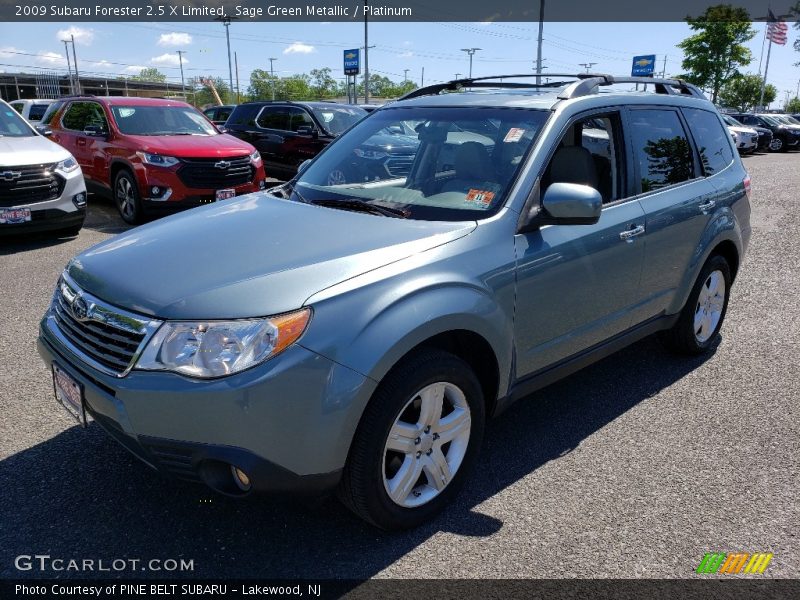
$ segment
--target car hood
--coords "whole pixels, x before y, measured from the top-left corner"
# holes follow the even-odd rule
[[[45,163],[56,163],[71,156],[69,152],[41,135],[27,137],[0,137],[0,167],[7,166],[29,165]]]
[[[732,126],[728,126],[728,130],[738,133],[751,134],[755,134],[759,133],[756,130],[749,127]]]
[[[142,151],[181,158],[226,158],[234,156],[242,156],[253,152],[255,148],[246,142],[227,134],[207,136],[181,135],[173,136],[126,136],[136,147]]]
[[[205,206],[137,228],[98,244],[74,258],[67,267],[68,273],[81,288],[113,305],[147,315],[170,319],[224,319],[274,315],[300,308],[310,296],[342,281],[463,237],[475,229],[476,222],[428,222],[386,217],[303,204],[257,192],[234,201]]]

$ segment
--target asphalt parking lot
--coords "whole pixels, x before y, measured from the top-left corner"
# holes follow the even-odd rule
[[[181,558],[194,560],[193,577],[421,578],[592,577],[690,578],[706,551],[773,552],[767,577],[800,578],[800,281],[800,153],[747,156],[744,161],[753,179],[753,234],[750,249],[736,282],[721,342],[711,356],[688,360],[670,355],[650,338],[522,401],[489,425],[479,468],[456,504],[428,526],[402,534],[384,534],[365,525],[332,499],[309,505],[258,498],[235,501],[156,475],[108,438],[96,425],[81,430],[53,399],[52,382],[35,349],[38,321],[46,309],[61,268],[79,251],[124,229],[110,202],[91,197],[87,224],[77,239],[0,240],[0,408],[0,512],[0,576],[36,576],[16,571],[13,558],[23,553],[69,558]]]

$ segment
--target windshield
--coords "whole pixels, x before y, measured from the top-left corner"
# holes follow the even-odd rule
[[[348,107],[338,106],[324,107],[316,106],[311,108],[314,114],[327,132],[332,135],[337,136],[342,133],[367,115],[366,111],[357,107]]]
[[[5,105],[0,105],[0,137],[31,137],[36,135],[24,120],[15,110]]]
[[[759,115],[760,118],[767,123],[773,126],[778,126],[782,124],[782,123],[772,116],[770,115]]]
[[[725,123],[730,126],[738,127],[742,127],[744,125],[732,117],[723,114],[722,117]]]
[[[798,121],[792,117],[788,115],[774,115],[773,117],[780,122],[784,124],[795,125],[800,125],[800,121]]]
[[[117,125],[121,133],[132,135],[217,135],[218,132],[203,115],[193,108],[186,106],[112,106],[112,112]]]
[[[346,202],[356,200],[401,211],[406,217],[423,220],[471,220],[485,218],[501,206],[518,171],[550,113],[546,111],[525,109],[468,107],[464,108],[384,108],[359,123],[324,151],[295,181],[295,199],[311,202],[324,202],[332,206],[335,200]]]

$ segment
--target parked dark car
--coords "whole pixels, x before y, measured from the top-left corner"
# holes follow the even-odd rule
[[[237,105],[222,105],[220,106],[215,106],[208,108],[203,111],[204,115],[216,125],[223,126]]]
[[[301,102],[279,101],[275,102],[250,102],[237,106],[226,123],[227,132],[253,145],[260,152],[269,176],[288,181],[296,174],[300,164],[314,157],[334,139],[368,114],[363,109],[351,105],[327,102]]]
[[[770,148],[773,136],[772,131],[764,127],[749,125],[745,125],[738,121],[728,114],[722,114],[723,119],[727,125],[737,127],[747,127],[756,131],[758,135],[756,151],[767,152]]]
[[[796,126],[791,124],[781,122],[772,115],[766,114],[748,114],[737,113],[729,115],[743,124],[751,127],[756,126],[769,129],[772,133],[773,137],[770,143],[769,149],[773,151],[785,151],[791,148],[797,148],[800,143],[800,125]]]

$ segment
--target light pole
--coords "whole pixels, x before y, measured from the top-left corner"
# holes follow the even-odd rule
[[[368,15],[367,17],[368,0],[364,0],[364,92],[365,104],[369,104],[369,73],[368,52],[369,48],[368,39]]]
[[[579,66],[585,67],[586,69],[586,73],[590,73],[590,68],[595,65],[599,63],[595,62],[589,62],[587,63],[579,63]]]
[[[182,55],[187,51],[180,50],[175,51],[179,56],[179,60],[181,76],[182,88],[182,93],[185,101],[186,100],[186,96],[184,76]]]
[[[536,74],[536,84],[541,85],[542,59],[543,28],[544,14],[545,0],[540,0],[540,8],[539,21],[537,45]]]
[[[221,22],[225,26],[227,47],[228,60],[229,66],[229,85],[230,93],[233,94],[233,70],[231,52],[230,43],[229,28],[231,23],[232,17],[228,16],[221,16],[214,19]]]
[[[410,69],[406,69],[408,68],[402,70],[404,70],[404,83],[406,83],[408,79],[407,74],[408,73]]]
[[[460,79],[461,73],[455,73],[455,78],[456,80]]]
[[[72,72],[70,60],[68,44],[71,42],[68,40],[61,40],[65,46],[65,52],[67,60],[69,77],[70,94],[74,94],[74,83],[72,77]]]
[[[473,54],[477,51],[483,50],[480,48],[476,48],[465,48],[460,50],[466,52],[469,56],[469,78],[472,78]]]
[[[274,62],[278,58],[269,58],[270,64],[271,81],[272,95],[272,101],[275,101],[275,85],[274,66]]]
[[[71,35],[71,40],[73,56],[73,61],[75,74],[76,86],[76,93],[79,94],[81,93],[81,86],[79,77],[77,61],[76,52],[75,46],[74,35]]]

